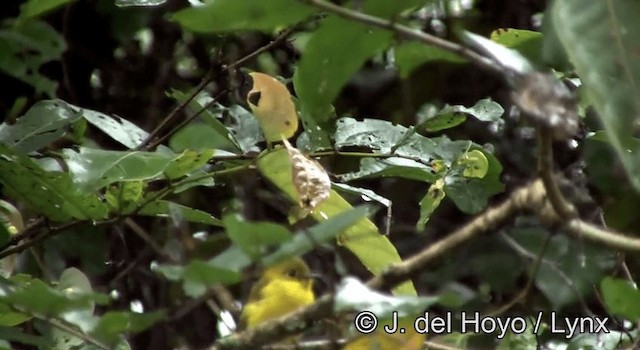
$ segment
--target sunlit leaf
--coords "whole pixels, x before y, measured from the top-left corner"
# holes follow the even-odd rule
[[[355,254],[364,265],[375,275],[380,274],[388,265],[401,261],[400,257],[392,243],[384,236],[380,235],[378,229],[369,219],[361,218],[353,225],[342,232],[338,237],[338,243],[344,246]],[[267,153],[258,159],[258,168],[263,175],[290,198],[293,204],[297,200],[292,180],[290,160],[285,149],[280,149]],[[337,193],[332,190],[328,199],[318,205],[318,206],[310,215],[318,221],[324,221],[352,209],[351,205]],[[394,289],[395,293],[410,295],[417,294],[411,282],[405,282]]]

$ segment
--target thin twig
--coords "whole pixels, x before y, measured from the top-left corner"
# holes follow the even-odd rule
[[[526,256],[534,261],[525,287],[520,290],[517,295],[504,305],[493,311],[487,314],[487,316],[494,317],[501,315],[518,303],[524,303],[533,285],[542,262],[545,262],[544,255],[545,251],[551,239],[550,233],[546,236],[538,254],[534,257],[510,237],[503,233],[499,235],[513,248],[520,248],[516,250],[522,253],[527,253]]]
[[[35,315],[33,315],[34,317],[50,324],[55,328],[57,328],[74,336],[80,339],[86,343],[93,345],[101,349],[107,350],[111,350],[111,347],[110,347],[87,334],[68,325],[56,319],[47,318]]]
[[[188,105],[212,80],[213,76],[213,72],[209,70],[201,82],[197,85],[193,91],[183,102],[179,104],[172,110],[167,115],[156,127],[134,150],[150,150],[157,146],[160,142],[152,142],[169,122],[174,119],[179,112],[185,109]],[[223,67],[222,72],[226,72],[236,68],[242,64],[275,46],[288,37],[293,32],[294,28],[289,28],[276,37],[276,38],[267,44],[255,50],[249,54],[241,58],[233,63]]]
[[[487,210],[454,232],[427,247],[415,255],[401,262],[392,265],[380,274],[367,282],[368,287],[379,289],[388,289],[404,281],[413,273],[423,270],[426,265],[477,235],[503,223],[512,217],[517,211],[525,209],[531,204],[539,206],[545,201],[543,184],[538,180],[514,191],[510,197],[501,203]],[[256,327],[219,340],[213,349],[230,349],[251,348],[258,344],[266,344],[301,331],[309,327],[313,322],[331,315],[333,311],[333,297],[330,293],[320,298],[313,304],[283,317]]]
[[[192,121],[199,116],[216,102],[222,94],[227,93],[227,89],[224,89],[219,93],[210,101],[203,106],[195,113],[187,118],[178,125],[158,139],[148,145],[146,149],[153,149],[159,145],[172,135],[176,133]]]

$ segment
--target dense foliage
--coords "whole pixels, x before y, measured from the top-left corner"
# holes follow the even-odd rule
[[[260,268],[293,256],[302,256],[323,279],[316,284],[316,295],[335,295],[330,307],[315,313],[327,321],[303,324],[307,334],[298,346],[311,348],[310,338],[347,343],[355,337],[354,312],[373,311],[384,324],[395,310],[408,328],[424,313],[450,320],[451,330],[425,337],[410,331],[390,343],[378,332],[383,349],[438,346],[463,349],[612,349],[637,347],[640,307],[637,215],[634,207],[640,203],[640,142],[636,139],[640,113],[639,5],[634,1],[533,1],[382,0],[346,1],[304,0],[193,0],[29,0],[4,2],[0,32],[0,111],[5,119],[0,126],[0,218],[0,349],[128,349],[257,348],[286,335],[265,329],[262,338],[228,337],[230,325]],[[267,142],[243,92],[250,70],[276,76],[290,89],[302,123],[288,150],[278,143]],[[332,180],[320,203],[301,199],[300,175],[292,172],[292,153]],[[478,330],[464,329],[465,316],[476,313],[490,321]],[[511,328],[491,327],[491,322],[511,322]]]

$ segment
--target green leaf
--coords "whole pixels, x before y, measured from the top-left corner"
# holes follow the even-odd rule
[[[316,10],[298,1],[284,0],[271,0],[267,2],[247,0],[217,0],[208,2],[203,6],[192,7],[176,12],[171,18],[188,30],[205,33],[228,32],[242,30],[256,30],[268,32],[294,24],[312,15]]]
[[[467,162],[456,162],[452,168],[445,177],[445,194],[455,203],[458,208],[464,212],[472,214],[479,212],[485,208],[490,197],[504,190],[504,186],[500,181],[500,174],[503,168],[498,161],[493,155],[482,149],[476,145],[472,145],[472,150],[467,153],[474,155],[475,161]],[[463,153],[459,159],[464,159]],[[484,159],[478,154],[482,153]],[[483,177],[478,176],[484,173]]]
[[[228,114],[229,118],[232,120],[230,128],[243,153],[254,152],[260,151],[256,146],[259,141],[264,141],[264,136],[258,121],[251,112],[238,105],[234,105],[228,108],[224,108],[221,112]]]
[[[621,316],[632,321],[640,319],[640,292],[629,280],[616,279],[609,277],[605,277],[600,284],[603,298],[608,311],[613,314]]]
[[[71,131],[71,124],[80,119],[80,114],[70,108],[63,102],[59,100],[46,100],[37,102],[34,106],[29,109],[26,114],[19,118],[15,124],[10,125],[3,123],[0,127],[0,141],[20,152],[27,153],[38,150],[61,138]]]
[[[124,181],[108,187],[105,196],[108,204],[113,208],[115,212],[122,214],[131,212],[135,209],[143,199],[145,184],[143,181]]]
[[[179,204],[164,200],[157,200],[142,207],[138,213],[140,215],[163,217],[169,217],[172,210],[180,212],[180,216],[186,221],[200,223],[215,226],[223,226],[222,222],[218,219],[206,212]]]
[[[113,311],[109,311],[99,318],[98,323],[92,333],[94,337],[107,343],[107,344],[114,345],[120,342],[121,338],[124,333],[138,333],[163,320],[166,316],[164,311],[156,311],[142,314],[130,312]]]
[[[80,309],[86,309],[92,307],[93,302],[103,304],[107,302],[109,298],[105,295],[96,293],[68,291],[50,287],[40,280],[22,275],[10,277],[10,280],[16,284],[9,293],[0,296],[0,303],[7,302],[19,311],[29,314],[34,314],[46,316],[58,317],[65,313]]]
[[[533,62],[540,64],[542,63],[542,47],[543,37],[542,33],[534,31],[510,28],[500,28],[492,32],[490,36],[491,40],[508,47],[516,50]]]
[[[313,248],[338,236],[359,220],[366,216],[368,208],[363,206],[349,209],[320,223],[293,235],[293,239],[288,242],[283,242],[275,252],[265,257],[263,261],[265,265],[272,265],[292,257],[301,255],[313,249]]]
[[[20,13],[20,18],[23,19],[38,17],[42,15],[54,10],[72,1],[73,0],[30,0],[22,5]]]
[[[335,138],[335,148],[354,146],[370,148],[374,153],[384,155],[384,159],[364,157],[361,161],[360,171],[340,176],[344,181],[366,177],[394,176],[432,183],[441,178],[445,178],[445,192],[462,211],[473,213],[482,210],[491,196],[504,190],[499,178],[502,167],[494,156],[469,141],[452,141],[445,137],[429,138],[417,134],[411,129],[382,120],[366,119],[360,121],[350,118],[340,118],[337,123]],[[474,178],[466,176],[470,174],[468,166],[458,160],[471,149],[481,151],[487,159],[489,169],[483,178]],[[399,157],[391,157],[392,151]]]
[[[593,285],[599,282],[610,269],[616,265],[615,251],[603,250],[601,246],[584,242],[577,244],[566,234],[556,234],[550,239],[535,279],[535,283],[549,301],[553,310],[559,311],[564,307],[581,299],[587,299],[594,291]],[[517,241],[533,256],[537,256],[544,241],[550,233],[544,230],[536,228],[519,228],[512,231],[513,238]]]
[[[119,151],[104,150],[81,147],[77,151],[64,148],[63,153],[70,171],[73,175],[74,182],[84,190],[93,191],[115,182],[122,181],[129,181],[152,180],[162,178],[165,171],[173,157],[170,155],[157,152]]]
[[[164,173],[165,176],[170,179],[175,179],[183,176],[193,171],[201,168],[208,163],[209,160],[213,157],[215,150],[211,149],[199,150],[201,151],[191,150],[186,150],[168,163]]]
[[[396,177],[425,182],[432,182],[436,180],[435,171],[433,167],[409,159],[397,157],[392,157],[383,159],[379,159],[364,157],[360,162],[360,169],[355,172],[340,175],[339,178],[344,181],[349,181],[367,178],[392,177]]]
[[[380,274],[388,265],[402,261],[399,254],[387,237],[381,235],[375,225],[368,218],[361,218],[338,236],[338,244],[343,245],[358,257],[365,267],[375,275]],[[285,149],[280,148],[265,154],[257,160],[258,168],[261,174],[288,196],[292,203],[296,202],[297,195],[292,180],[290,159]],[[336,192],[332,190],[328,199],[319,204],[311,214],[316,221],[324,221],[352,209],[351,205]],[[405,282],[394,289],[397,294],[416,295],[412,282]]]
[[[454,63],[464,63],[467,61],[460,56],[453,53],[434,46],[429,46],[419,42],[404,42],[395,48],[396,65],[397,65],[401,78],[406,79],[413,70],[424,64],[437,60]]]
[[[0,329],[3,327],[13,327],[23,323],[31,319],[30,315],[14,310],[11,306],[4,303],[0,302]]]
[[[66,104],[82,113],[82,117],[99,129],[106,135],[110,137],[114,140],[131,149],[135,148],[150,135],[147,132],[127,120],[117,116],[112,116],[88,109],[81,108],[70,104]],[[164,153],[171,153],[170,149],[161,145],[157,149]]]
[[[208,287],[215,283],[228,284],[236,283],[241,280],[242,276],[237,272],[219,268],[211,265],[210,263],[198,260],[194,260],[185,267],[184,280],[184,287],[186,294],[192,297],[200,297]]]
[[[104,219],[109,209],[95,194],[80,192],[67,173],[59,172],[47,172],[43,170],[32,160],[28,157],[16,153],[0,143],[0,181],[4,186],[4,192],[13,198],[25,200],[33,209],[54,221],[67,221],[72,219],[95,220]]]
[[[66,47],[64,39],[57,31],[47,24],[38,20],[16,21],[11,29],[0,29],[0,37],[4,38],[0,42],[0,71],[33,86],[37,94],[44,94],[51,97],[56,96],[57,83],[39,73],[40,67],[53,60],[59,60]]]
[[[0,339],[14,342],[18,342],[22,344],[26,344],[36,346],[42,349],[46,349],[49,345],[46,338],[42,336],[37,336],[32,334],[24,333],[20,328],[16,327],[0,327]],[[8,350],[13,349],[11,348],[7,348]]]
[[[484,153],[476,149],[465,153],[460,157],[456,163],[458,165],[460,165],[464,168],[462,172],[462,176],[469,178],[481,178],[485,177],[488,171],[489,165],[488,160],[484,154]]]
[[[203,107],[211,102],[212,98],[206,94],[200,93],[188,104],[189,110],[193,113],[201,112],[200,117],[207,125],[197,125],[193,123],[182,129],[172,137],[172,142],[175,143],[183,139],[182,143],[191,145],[187,148],[197,149],[219,148],[231,151],[238,151],[243,150],[233,134],[218,118],[225,112],[226,108],[218,104],[201,111]],[[183,103],[187,98],[187,94],[173,89],[170,96],[180,103]],[[179,150],[184,150],[184,146]]]
[[[259,260],[269,249],[276,245],[281,244],[292,239],[292,235],[286,227],[270,222],[249,222],[245,221],[238,215],[228,215],[223,218],[223,222],[227,233],[230,239],[239,247],[253,260]]]
[[[312,144],[316,145],[320,148],[329,146],[329,140],[330,120],[333,114],[331,105],[338,94],[350,78],[363,64],[367,59],[385,49],[391,45],[392,33],[386,30],[376,29],[337,17],[328,17],[310,37],[293,78],[295,88],[302,111],[300,115]]]
[[[640,191],[640,148],[630,141],[640,114],[640,85],[640,58],[637,53],[640,47],[637,39],[640,35],[640,25],[636,16],[640,11],[640,3],[630,0],[585,2],[578,0],[554,1],[550,13],[555,32],[580,78],[601,120],[611,144],[620,158],[632,184],[636,189]]]
[[[418,130],[425,130],[431,132],[439,131],[454,127],[464,122],[466,119],[465,115],[470,115],[481,121],[490,122],[497,121],[504,113],[504,109],[497,103],[489,99],[482,99],[471,107],[467,107],[460,105],[456,105],[446,106],[432,116],[426,116],[425,120],[415,127]]]
[[[440,204],[445,197],[445,193],[443,189],[444,185],[444,181],[441,179],[432,184],[425,195],[419,203],[420,207],[420,217],[416,225],[416,229],[419,231],[423,231],[425,227],[428,222],[431,215]]]

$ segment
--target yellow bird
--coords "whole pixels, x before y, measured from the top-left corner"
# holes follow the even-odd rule
[[[262,323],[285,315],[314,302],[315,298],[313,291],[313,278],[306,263],[301,258],[293,258],[267,268],[262,272],[261,278],[252,286],[248,300],[241,313],[240,320],[240,329],[247,328],[253,328]]]
[[[247,79],[244,83],[249,90],[246,95],[246,101],[252,112],[258,120],[261,128],[268,143],[279,141],[290,138],[295,134],[298,128],[298,115],[290,93],[286,86],[272,76],[263,73],[253,72],[248,74]]]

